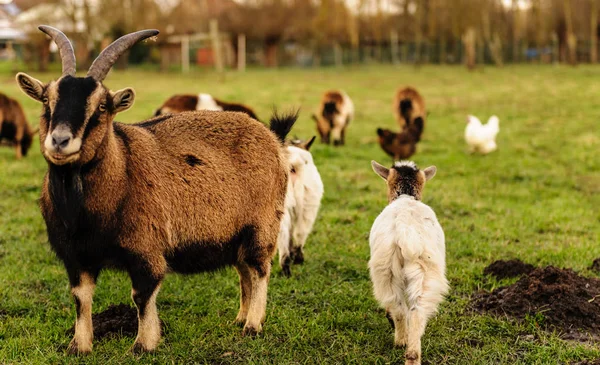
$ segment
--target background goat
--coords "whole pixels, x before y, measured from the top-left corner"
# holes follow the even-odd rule
[[[278,240],[280,266],[287,277],[291,276],[290,263],[300,264],[304,262],[304,254],[303,249],[317,216],[324,190],[322,181],[309,149],[315,138],[314,137],[306,143],[296,142],[296,146],[287,146],[290,174],[285,203],[285,209]]]
[[[256,120],[260,120],[259,119],[253,110],[249,107],[243,104],[226,102],[215,98],[208,94],[203,93],[196,95],[183,94],[173,96],[163,103],[163,105],[155,112],[155,116],[168,113],[177,113],[187,111],[202,110],[225,111],[234,111],[246,113],[247,115]]]
[[[128,271],[132,281],[132,298],[138,309],[139,325],[133,351],[154,351],[160,339],[160,326],[156,306],[156,297],[166,272],[193,273],[213,270],[234,264],[240,276],[240,309],[235,321],[244,324],[243,334],[253,335],[261,331],[264,319],[271,262],[275,253],[287,186],[288,168],[283,142],[297,115],[271,119],[272,132],[259,122],[241,113],[187,112],[162,116],[134,125],[113,122],[116,113],[130,108],[134,102],[135,92],[129,88],[112,92],[101,83],[118,57],[138,41],[159,34],[154,29],[124,35],[106,48],[93,63],[85,77],[75,77],[75,58],[71,44],[63,33],[51,27],[41,26],[41,30],[51,36],[57,44],[62,60],[63,74],[58,80],[45,84],[23,73],[17,74],[17,81],[26,94],[44,104],[40,123],[40,139],[42,152],[48,164],[48,172],[43,182],[40,204],[51,246],[66,268],[77,309],[75,335],[69,346],[70,353],[86,353],[92,351],[92,296],[100,270],[111,267]]]
[[[345,92],[338,90],[331,90],[324,93],[321,100],[317,114],[311,116],[316,123],[318,132],[321,138],[321,142],[329,144],[331,139],[333,139],[333,144],[337,146],[345,144],[345,131],[351,121],[354,117],[354,106],[352,101]]]
[[[426,113],[424,100],[417,90],[411,87],[405,87],[398,90],[395,95],[393,103],[393,111],[401,131],[411,125],[417,118],[421,118],[421,123],[424,128]]]
[[[395,330],[395,346],[407,346],[405,357],[407,365],[421,364],[421,339],[428,320],[436,311],[448,290],[448,285],[445,275],[445,242],[444,233],[432,209],[420,201],[424,184],[436,174],[436,168],[432,166],[420,171],[413,162],[396,162],[390,170],[372,160],[373,170],[387,182],[389,204],[376,219],[372,227],[369,238],[371,254],[369,266],[375,297],[391,319]]]
[[[0,93],[0,142],[15,146],[16,158],[19,159],[23,156],[26,156],[32,143],[33,137],[37,130],[32,130],[28,122],[21,106],[18,101]]]

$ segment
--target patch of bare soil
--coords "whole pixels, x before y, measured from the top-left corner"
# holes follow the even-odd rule
[[[594,272],[596,273],[600,273],[600,258],[596,258],[593,262],[589,269]]]
[[[499,260],[495,261],[484,269],[484,274],[494,276],[498,279],[517,277],[532,272],[535,268],[533,265],[525,263],[520,260],[516,259],[510,260]]]
[[[94,340],[99,340],[106,337],[118,336],[135,337],[137,333],[138,326],[137,309],[125,304],[120,304],[118,305],[112,305],[102,312],[98,313],[92,315],[93,328],[94,336]],[[71,327],[68,331],[69,335],[74,333],[74,327]]]
[[[528,315],[542,314],[544,318],[543,326],[561,331],[566,339],[583,340],[600,339],[600,279],[582,277],[570,269],[563,269],[550,266],[543,268],[537,268],[521,278],[515,284],[497,289],[491,292],[476,293],[471,306],[477,311],[522,318]]]

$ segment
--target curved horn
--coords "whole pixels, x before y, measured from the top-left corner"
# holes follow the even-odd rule
[[[62,62],[62,75],[64,76],[68,75],[75,76],[76,70],[76,61],[74,51],[71,43],[64,33],[57,29],[53,27],[45,25],[42,25],[37,28],[52,38],[57,45]]]
[[[95,80],[101,82],[106,76],[109,70],[123,53],[136,43],[147,38],[155,36],[160,32],[157,30],[144,30],[122,36],[102,51],[92,64],[87,74],[88,77],[91,77]]]

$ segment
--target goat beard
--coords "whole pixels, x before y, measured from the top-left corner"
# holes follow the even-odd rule
[[[51,166],[49,170],[49,187],[50,199],[58,217],[61,219],[65,227],[70,230],[75,228],[78,218],[82,208],[83,198],[83,187],[80,167],[64,165],[66,166]]]

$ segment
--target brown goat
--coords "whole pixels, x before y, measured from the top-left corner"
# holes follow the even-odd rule
[[[321,100],[317,114],[311,116],[316,123],[318,132],[321,138],[321,142],[328,144],[332,138],[335,146],[345,145],[345,131],[351,121],[354,117],[354,106],[351,99],[345,92],[337,90],[331,90],[324,93]]]
[[[411,87],[406,87],[398,90],[394,98],[393,105],[393,110],[401,131],[405,129],[409,125],[417,118],[422,118],[424,128],[424,121],[425,123],[426,112],[424,100],[417,90]]]
[[[249,107],[243,104],[226,102],[215,98],[208,94],[200,94],[196,95],[184,94],[171,96],[155,113],[155,116],[168,113],[178,113],[186,111],[203,110],[226,111],[233,111],[245,113],[255,120],[259,120],[255,112]]]
[[[253,335],[261,331],[264,320],[271,263],[276,250],[288,179],[287,155],[282,144],[297,115],[271,118],[271,129],[241,113],[188,112],[163,115],[139,124],[130,125],[113,122],[116,114],[131,107],[136,94],[129,88],[114,92],[107,89],[102,82],[112,65],[122,53],[138,41],[156,35],[159,31],[145,30],[121,37],[103,51],[93,63],[86,77],[75,77],[75,58],[71,44],[63,33],[51,27],[40,26],[57,43],[63,63],[63,75],[58,80],[45,84],[23,73],[17,74],[17,81],[25,93],[44,104],[40,124],[41,150],[48,164],[48,171],[43,182],[40,204],[52,248],[66,268],[76,305],[77,314],[74,337],[68,348],[70,353],[89,353],[93,349],[92,298],[98,274],[105,268],[125,269],[132,279],[132,298],[138,309],[138,333],[132,351],[154,351],[162,335],[155,301],[166,272],[193,273],[215,270],[233,264],[240,277],[240,308],[235,322],[244,323],[243,335]]]
[[[23,110],[18,101],[0,93],[0,142],[15,146],[16,156],[17,160],[26,155],[32,143],[33,136],[38,130],[32,130],[27,120]]]
[[[423,128],[422,119],[418,117],[405,129],[399,133],[396,133],[386,129],[377,128],[377,132],[379,139],[379,143],[382,149],[396,161],[406,159],[413,155],[416,151],[416,145],[420,140]]]

